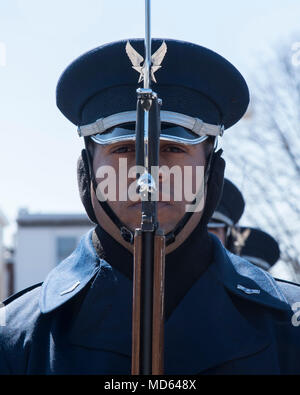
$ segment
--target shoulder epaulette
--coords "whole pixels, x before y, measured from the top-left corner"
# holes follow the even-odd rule
[[[6,299],[2,302],[5,305],[7,305],[16,299],[30,291],[42,285],[42,282],[41,282],[26,288],[12,295]]]
[[[300,287],[300,284],[298,283],[297,283],[290,281],[282,279],[277,278],[273,278],[278,282],[280,282],[288,284],[295,285],[295,286]]]
[[[295,283],[290,281],[275,278],[276,282],[285,296],[287,300],[291,307],[296,303],[300,303],[300,284]]]

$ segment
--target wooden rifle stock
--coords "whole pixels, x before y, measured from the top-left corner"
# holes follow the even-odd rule
[[[165,264],[165,237],[161,231],[157,230],[154,236],[154,254],[153,277],[153,295],[152,326],[151,367],[151,374],[156,375],[163,374],[164,350],[164,286]],[[135,375],[145,374],[145,365],[143,361],[143,313],[141,309],[142,305],[143,289],[143,264],[144,260],[142,247],[143,243],[143,232],[138,228],[135,233],[134,246],[134,275],[133,292],[132,347],[132,374]]]

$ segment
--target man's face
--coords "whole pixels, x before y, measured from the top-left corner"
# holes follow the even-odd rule
[[[207,142],[194,145],[186,145],[164,141],[160,141],[160,152],[159,167],[165,166],[159,174],[158,220],[161,228],[167,233],[173,229],[186,212],[186,205],[192,203],[193,199],[190,200],[186,189],[195,193],[203,181],[197,180],[196,167],[204,169],[206,160]],[[128,199],[122,202],[119,198],[120,194],[124,197],[124,191],[121,191],[122,188],[128,190],[129,185],[135,181],[135,177],[129,178],[125,181],[122,174],[122,183],[119,182],[119,175],[124,169],[120,164],[126,159],[128,169],[135,166],[136,162],[135,153],[135,143],[129,141],[106,145],[94,144],[93,157],[93,164],[94,172],[98,185],[106,178],[97,178],[97,171],[104,166],[110,166],[116,171],[116,200],[108,200],[109,205],[122,222],[132,229],[140,227],[141,221],[141,203]],[[101,223],[100,212],[100,207],[93,193],[93,205],[99,223]],[[182,176],[181,182],[167,170],[177,165],[177,169]],[[170,185],[169,191],[165,187]],[[188,166],[189,170],[185,170]]]

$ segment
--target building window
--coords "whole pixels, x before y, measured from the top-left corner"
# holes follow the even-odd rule
[[[61,263],[60,262],[66,258],[74,251],[76,247],[77,241],[76,237],[65,237],[61,236],[63,237],[57,237],[56,240],[56,254],[57,264]]]

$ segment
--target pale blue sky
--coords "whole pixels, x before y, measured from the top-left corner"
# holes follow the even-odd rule
[[[87,50],[107,42],[130,37],[142,37],[144,33],[144,0],[42,0],[0,0],[0,50],[5,44],[6,52],[6,67],[0,66],[0,131],[1,135],[0,152],[0,206],[12,224],[6,233],[6,242],[10,241],[17,210],[21,207],[26,207],[34,212],[78,212],[83,211],[77,190],[76,162],[83,144],[76,134],[76,128],[61,115],[55,104],[55,88],[59,76],[71,61]],[[300,0],[212,0],[208,1],[196,0],[152,0],[152,36],[176,38],[201,44],[218,52],[236,65],[247,79],[255,72],[255,64],[266,55],[268,48],[278,41],[284,41],[295,32],[300,32]]]

